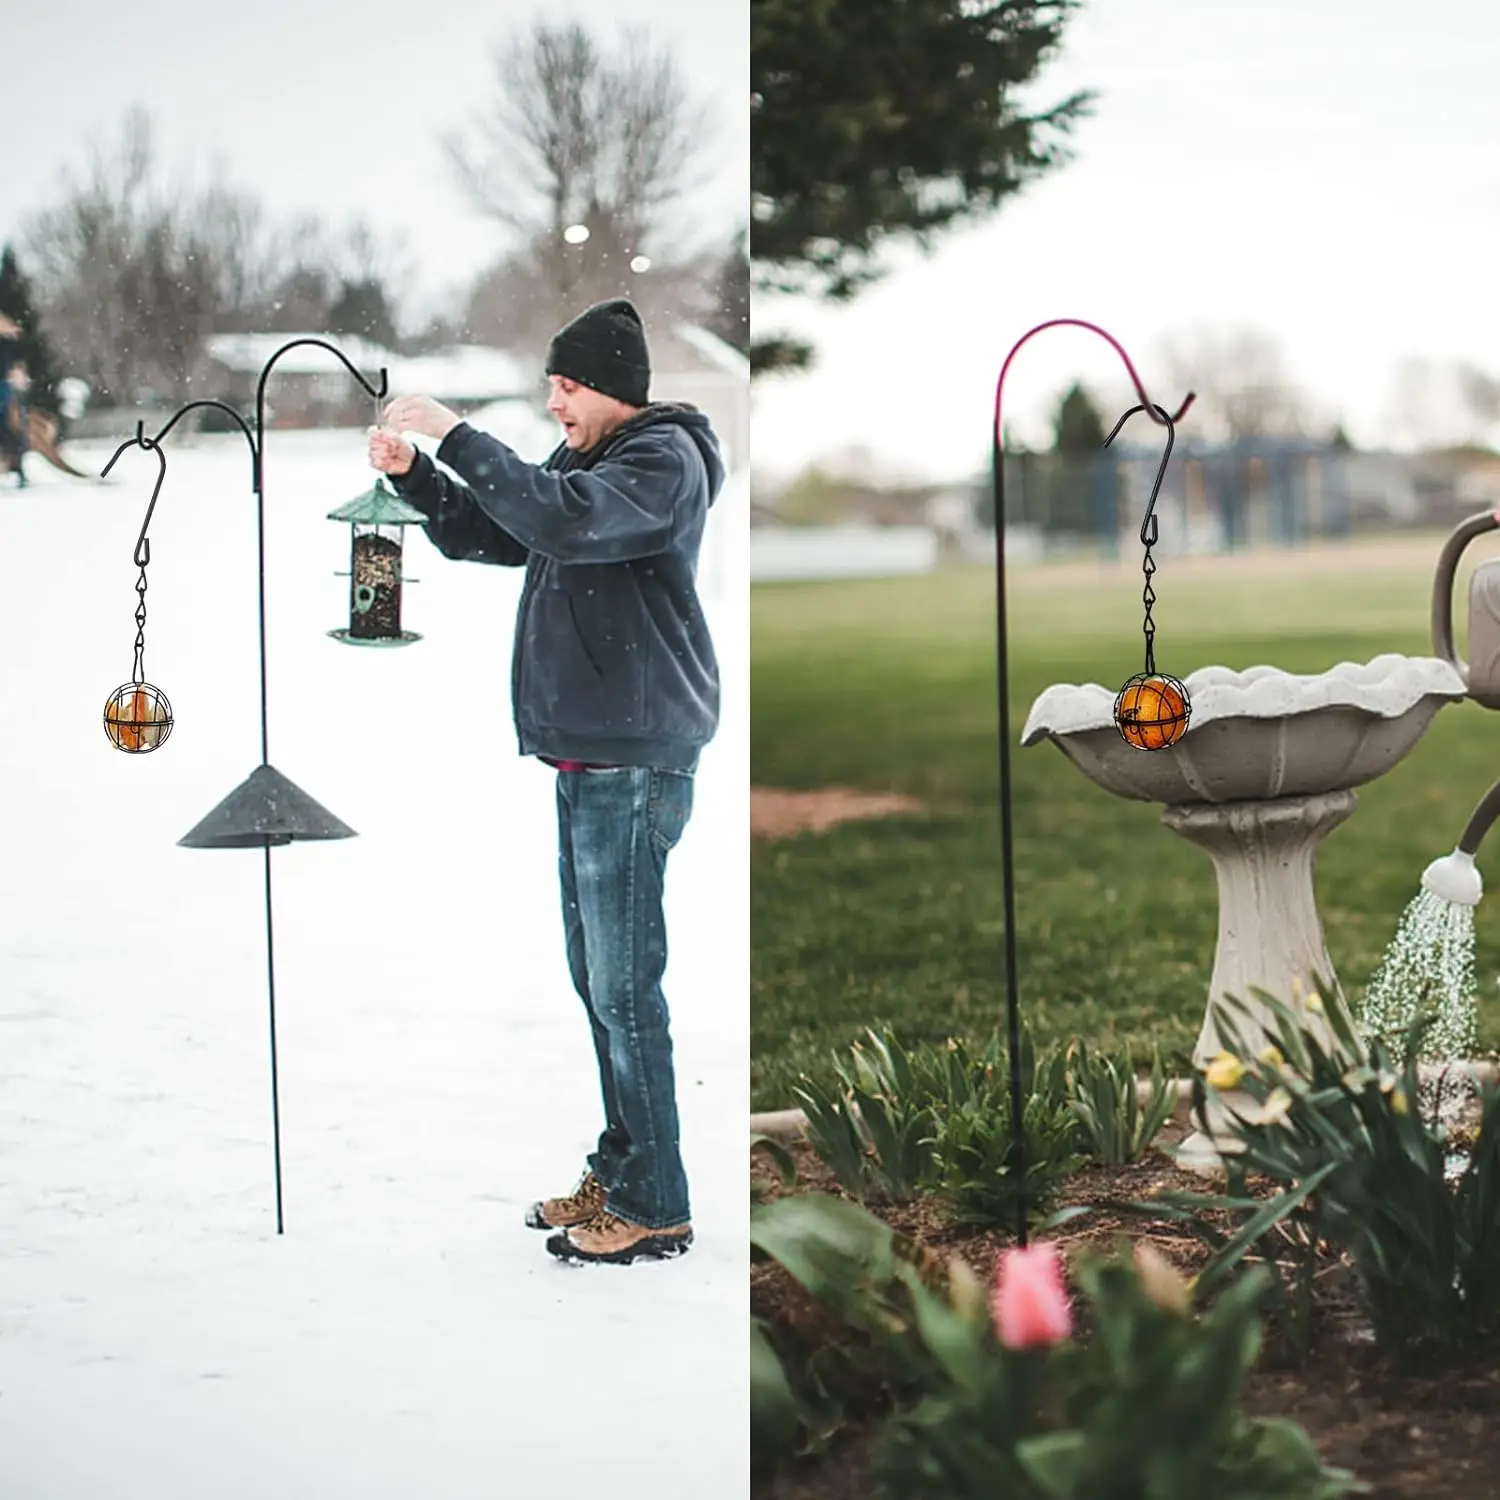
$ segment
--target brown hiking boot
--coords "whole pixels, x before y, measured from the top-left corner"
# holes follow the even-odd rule
[[[547,1242],[548,1251],[562,1260],[592,1263],[628,1264],[645,1259],[668,1259],[685,1253],[694,1240],[690,1224],[655,1229],[631,1223],[601,1208],[594,1216],[550,1237]]]
[[[534,1203],[527,1212],[526,1225],[531,1228],[560,1230],[586,1222],[603,1209],[606,1193],[604,1186],[591,1170],[585,1173],[571,1193]]]

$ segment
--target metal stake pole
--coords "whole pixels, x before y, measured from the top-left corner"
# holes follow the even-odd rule
[[[1015,916],[1015,889],[1005,551],[1006,530],[1002,401],[1004,384],[1013,358],[1032,337],[1056,325],[1082,328],[1102,336],[1122,358],[1142,405],[1154,421],[1167,425],[1180,420],[1194,398],[1191,392],[1171,418],[1151,402],[1125,348],[1101,327],[1079,319],[1061,318],[1041,323],[1020,337],[1006,356],[996,386],[992,433],[995,546],[999,797],[1001,828],[1007,1036],[1009,1055],[1009,1079],[1014,1138],[1012,1162],[1017,1188],[1017,1243],[1024,1247],[1028,1240],[1023,1082],[1020,1055],[1021,1033]]]
[[[276,1031],[276,1001],[275,986],[271,848],[269,844],[264,847],[264,874],[268,997],[269,1003],[274,1162],[277,1228],[278,1235],[284,1233],[279,1108],[279,1092]]]

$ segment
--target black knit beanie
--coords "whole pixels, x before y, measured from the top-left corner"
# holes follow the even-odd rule
[[[626,299],[616,299],[592,305],[557,333],[550,344],[545,373],[566,378],[632,406],[645,407],[649,402],[650,360],[642,321],[634,305]]]

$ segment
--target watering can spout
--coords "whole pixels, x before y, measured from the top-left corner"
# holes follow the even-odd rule
[[[1500,781],[1496,781],[1474,809],[1453,852],[1432,862],[1424,872],[1421,883],[1423,888],[1454,904],[1476,906],[1483,896],[1483,881],[1475,863],[1475,856],[1488,831],[1500,817]]]
[[[1461,849],[1455,849],[1452,853],[1431,862],[1423,873],[1421,883],[1423,888],[1451,904],[1473,907],[1478,905],[1483,896],[1483,882],[1472,855]]]
[[[1434,576],[1431,617],[1433,654],[1451,664],[1462,678],[1471,698],[1485,707],[1500,708],[1500,558],[1487,561],[1475,567],[1469,586],[1468,647],[1470,659],[1467,663],[1458,655],[1453,631],[1453,595],[1458,563],[1463,552],[1475,538],[1500,528],[1500,510],[1479,513],[1462,521],[1443,545]]]

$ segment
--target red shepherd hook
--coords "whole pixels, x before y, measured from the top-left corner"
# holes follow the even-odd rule
[[[1006,526],[1002,408],[1003,388],[1013,358],[1028,341],[1047,329],[1064,326],[1083,328],[1104,338],[1122,358],[1142,408],[1153,421],[1171,430],[1191,406],[1195,394],[1190,392],[1171,416],[1152,400],[1124,347],[1105,330],[1085,320],[1062,318],[1041,323],[1022,336],[1007,354],[996,386],[992,454],[994,482],[996,554],[996,602],[1001,834],[1003,872],[1007,1021],[1012,1117],[1015,1132],[1013,1180],[1018,1184],[1018,1243],[1027,1244],[1027,1206],[1025,1166],[1024,1107],[1020,1054],[1021,1044],[1015,930],[1014,851],[1012,812],[1009,677],[1005,577],[1005,548]]]

